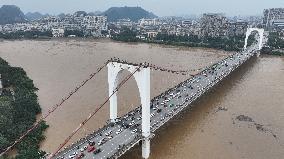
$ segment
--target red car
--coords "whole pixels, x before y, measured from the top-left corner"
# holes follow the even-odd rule
[[[79,153],[81,154],[77,155],[76,159],[81,159],[86,155],[83,153]]]
[[[96,148],[93,146],[88,146],[87,151],[87,152],[91,152],[95,150]]]

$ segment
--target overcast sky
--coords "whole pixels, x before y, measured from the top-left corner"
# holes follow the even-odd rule
[[[24,13],[38,11],[42,13],[58,14],[61,13],[72,13],[78,10],[84,10],[88,12],[95,11],[103,11],[113,6],[140,6],[145,9],[154,13],[159,16],[182,15],[189,15],[194,14],[198,15],[202,13],[209,12],[214,13],[212,12],[224,13],[229,16],[236,15],[262,15],[263,9],[267,8],[284,7],[284,0],[0,0],[0,5],[7,4],[12,4],[16,5],[20,7]]]

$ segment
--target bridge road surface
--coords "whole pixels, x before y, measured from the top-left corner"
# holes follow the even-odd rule
[[[165,123],[191,104],[193,102],[237,68],[253,56],[258,45],[254,45],[242,52],[234,54],[205,69],[200,73],[189,79],[181,83],[177,86],[165,92],[151,100],[151,132],[153,133]],[[65,148],[52,159],[61,159],[78,158],[79,154],[83,153],[85,159],[104,159],[117,158],[124,154],[128,150],[134,146],[142,140],[141,131],[141,106],[140,106],[121,117],[120,117],[116,123],[109,123],[99,130],[88,135],[70,146]],[[89,145],[89,141],[95,141],[95,148],[102,151],[96,154],[83,149]],[[104,138],[105,142],[102,142]]]

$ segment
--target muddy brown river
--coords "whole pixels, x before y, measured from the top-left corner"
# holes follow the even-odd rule
[[[279,57],[262,55],[252,59],[232,75],[195,103],[193,110],[187,110],[159,130],[151,143],[151,159],[229,159],[284,159],[284,57]],[[23,68],[39,89],[38,94],[43,113],[47,112],[76,86],[84,80],[107,60],[115,56],[135,63],[148,62],[169,69],[178,70],[197,69],[211,64],[231,54],[227,52],[210,49],[196,48],[173,47],[150,44],[132,44],[113,42],[109,40],[76,40],[58,39],[60,40],[36,41],[29,40],[17,41],[0,41],[0,56],[14,66],[18,66]],[[104,69],[88,83],[76,94],[46,120],[50,126],[46,132],[46,140],[41,144],[41,148],[52,153],[78,125],[83,120],[105,100],[108,94],[107,77],[107,69]],[[151,98],[187,79],[189,76],[178,75],[156,71],[151,71]],[[132,77],[118,92],[119,115],[124,114],[140,104],[137,85]],[[72,140],[73,142],[102,126],[109,117],[108,103]],[[141,148],[137,146],[121,158],[132,159],[141,158]],[[130,73],[125,72],[121,76],[121,80]]]

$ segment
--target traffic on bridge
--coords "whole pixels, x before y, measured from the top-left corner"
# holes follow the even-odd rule
[[[170,89],[151,100],[150,107],[151,108],[150,113],[151,119],[150,121],[151,137],[154,137],[155,131],[165,124],[169,120],[174,117],[183,110],[187,108],[202,95],[217,84],[253,56],[258,50],[258,45],[254,45],[241,52],[236,53],[205,69],[191,78]],[[117,158],[124,154],[124,153],[143,140],[141,124],[142,122],[142,107],[140,106],[133,110],[123,116],[118,118],[115,122],[109,122],[102,128],[90,134],[69,146],[60,152],[51,157],[54,159],[78,159],[82,158],[91,159],[104,159]]]

